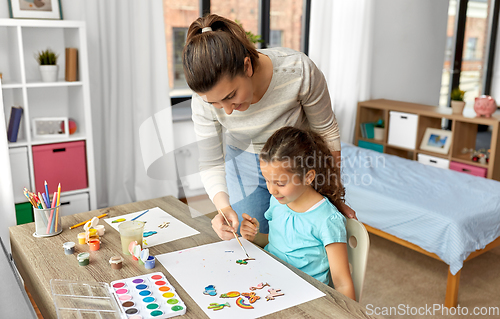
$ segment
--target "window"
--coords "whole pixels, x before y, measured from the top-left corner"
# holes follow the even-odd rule
[[[269,47],[273,47],[280,46],[295,49],[293,50],[301,51],[301,38],[302,22],[303,4],[304,0],[271,0],[270,9],[270,40]]]
[[[270,30],[270,40],[269,47],[283,47],[282,40],[282,35],[283,31],[279,30]]]
[[[184,94],[190,95],[187,84],[184,79],[184,75],[182,67],[182,52],[185,42],[188,27],[193,21],[199,17],[199,0],[163,0],[164,17],[166,41],[168,70],[169,74],[169,83],[171,91],[171,95],[175,95],[181,92],[185,92]]]
[[[441,92],[440,101],[440,106],[448,106],[449,100],[449,93],[452,87],[458,86],[465,91],[465,99],[467,106],[471,107],[474,103],[474,98],[486,92],[484,91],[489,91],[489,87],[483,87],[485,78],[484,72],[487,68],[488,64],[490,58],[486,49],[489,39],[490,33],[489,26],[491,7],[495,2],[500,0],[471,0],[467,1],[459,0],[450,0],[447,33],[448,39],[446,44],[445,59],[443,69]],[[459,18],[456,17],[457,11],[457,6],[466,5],[466,13]],[[463,53],[457,51],[456,47],[453,47],[453,38],[457,36],[456,45],[463,44]],[[459,34],[455,35],[455,26],[458,20]]]

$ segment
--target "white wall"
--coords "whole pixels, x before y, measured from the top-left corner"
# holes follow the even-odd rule
[[[371,99],[381,98],[433,105],[438,105],[444,59],[449,0],[375,0],[374,7],[373,53],[371,76]]]

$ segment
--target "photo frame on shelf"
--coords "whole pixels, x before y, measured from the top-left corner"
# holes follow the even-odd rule
[[[50,137],[48,138],[59,137],[69,137],[69,126],[67,117],[56,117],[52,118],[35,118],[32,120],[33,138],[43,138]]]
[[[19,18],[42,19],[51,19],[62,20],[62,13],[60,0],[9,0],[9,10],[11,18]]]
[[[419,149],[437,153],[444,154],[448,154],[451,145],[452,139],[452,132],[447,130],[438,129],[432,128],[426,128],[426,130]]]

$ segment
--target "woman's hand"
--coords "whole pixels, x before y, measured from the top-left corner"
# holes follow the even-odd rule
[[[352,219],[358,220],[356,216],[356,212],[354,210],[344,203],[341,203],[338,208],[339,211],[346,217]]]
[[[253,242],[259,230],[259,223],[256,218],[251,218],[248,214],[244,213],[242,215],[243,218],[240,229],[241,236],[246,239]]]
[[[229,226],[220,212],[212,219],[212,227],[219,237],[223,240],[229,240],[234,238],[234,233],[238,228],[239,224],[238,217],[235,211],[229,206],[222,209],[223,212],[230,224]]]

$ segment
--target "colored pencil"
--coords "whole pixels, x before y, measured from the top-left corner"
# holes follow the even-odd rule
[[[48,188],[48,185],[45,179],[44,183],[45,191],[45,195],[47,200],[46,202],[46,206],[50,206],[50,199],[49,195],[50,195]]]
[[[137,219],[148,212],[149,210],[149,209],[145,211],[139,215],[132,219],[130,220],[133,221]]]
[[[57,198],[56,207],[58,207],[56,211],[56,216],[55,229],[57,232],[58,226],[59,208],[58,206],[60,205],[60,200],[61,186],[59,182],[57,194]]]
[[[83,222],[76,224],[70,227],[69,228],[69,229],[73,229],[77,227],[85,225],[86,223],[92,220],[93,219],[88,219],[90,220],[87,220]],[[105,214],[103,214],[99,216],[96,217],[99,218],[99,219],[108,215],[106,212]]]
[[[51,216],[50,229],[50,233],[54,233],[55,220],[56,218],[55,209],[51,211]],[[57,197],[57,193],[55,191],[53,196],[51,208],[55,208],[56,206]]]
[[[247,257],[248,258],[250,258],[246,250],[240,241],[237,235],[233,230],[233,234]],[[231,225],[222,211],[223,210],[218,209],[219,213],[223,216],[226,222],[230,227]]]

